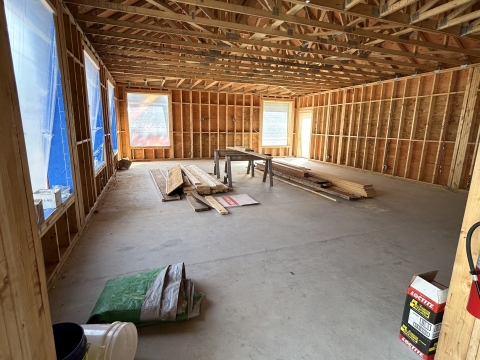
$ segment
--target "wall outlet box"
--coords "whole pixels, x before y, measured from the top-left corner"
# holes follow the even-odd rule
[[[35,191],[33,194],[35,200],[42,200],[42,204],[44,209],[54,209],[58,207],[62,202],[61,193],[61,189],[42,189]]]

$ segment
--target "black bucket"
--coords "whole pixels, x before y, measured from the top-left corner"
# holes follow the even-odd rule
[[[53,329],[55,345],[57,360],[82,360],[87,359],[86,355],[88,350],[87,345],[87,340],[82,327],[75,323],[66,322],[62,323],[53,324]]]

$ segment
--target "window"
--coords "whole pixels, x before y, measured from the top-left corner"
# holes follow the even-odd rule
[[[128,108],[128,113],[130,133],[130,146],[134,147],[161,146],[170,146],[169,127],[168,95],[129,93],[127,94]]]
[[[113,153],[116,154],[118,150],[117,124],[116,115],[116,106],[114,92],[114,86],[108,80],[108,95],[109,103],[110,125],[110,130],[111,138]]]
[[[262,146],[289,146],[289,138],[290,132],[289,130],[290,124],[292,102],[265,101],[263,102],[262,133]]]
[[[6,17],[20,107],[28,161],[29,170],[33,192],[56,187],[62,187],[62,201],[66,200],[73,190],[73,186],[62,87],[62,83],[58,60],[54,22],[54,16],[49,8],[40,0],[5,0]],[[54,209],[45,209],[45,218],[52,213]]]
[[[91,137],[93,153],[94,166],[95,172],[105,163],[104,154],[104,136],[103,117],[101,97],[100,84],[99,69],[97,65],[86,52],[84,52],[86,77],[87,81],[87,87],[89,110],[89,114],[91,133]]]

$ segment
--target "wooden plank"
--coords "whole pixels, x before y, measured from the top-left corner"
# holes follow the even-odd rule
[[[228,210],[225,209],[214,197],[210,196],[206,196],[205,199],[214,209],[222,215],[224,215],[229,214]]]
[[[205,200],[205,198],[198,194],[199,193],[195,191],[190,194],[194,197],[195,201],[196,201],[202,204],[211,208],[212,208],[208,202],[208,201]]]
[[[470,73],[468,79],[463,102],[459,125],[458,126],[457,135],[450,173],[448,183],[450,188],[455,190],[459,188],[461,177],[463,171],[466,158],[467,147],[478,98],[478,90],[480,83],[480,67],[475,67],[470,69]]]
[[[181,166],[182,165],[178,164],[176,166],[168,170],[168,174],[166,192],[167,195],[171,194],[174,191],[178,188],[182,186],[183,182],[183,179],[181,170]]]
[[[203,204],[204,203],[197,202],[190,192],[187,195],[186,193],[186,198],[188,202],[194,211],[197,212],[209,211],[210,209],[210,207]]]
[[[480,153],[477,153],[473,175],[458,243],[446,305],[435,359],[442,360],[461,359],[465,359],[471,343],[478,341],[478,333],[474,332],[474,326],[475,318],[468,313],[465,307],[469,294],[472,279],[469,270],[467,259],[465,255],[465,238],[470,227],[480,219]],[[473,233],[471,244],[473,259],[477,259],[480,248],[480,231],[478,230]]]
[[[1,85],[0,102],[3,119],[0,134],[0,301],[0,336],[4,337],[0,342],[0,357],[6,359],[25,359],[48,360],[56,358],[42,250],[42,245],[40,241],[33,202],[32,188],[30,179],[24,134],[9,40],[4,6],[0,6],[0,80]]]
[[[300,177],[304,178],[309,176],[307,171],[294,168],[287,165],[276,163],[278,162],[272,162],[273,168],[275,170],[280,170],[287,173]]]
[[[162,202],[168,201],[179,200],[180,200],[180,196],[177,194],[172,195],[168,195],[166,192],[167,182],[164,174],[159,169],[155,169],[153,170],[149,170],[149,172],[155,184],[158,191],[162,198]]]
[[[201,185],[202,183],[187,169],[182,165],[181,164],[181,168],[183,172],[187,177],[192,185],[196,186],[197,185]]]
[[[340,202],[336,199],[318,192],[313,190],[308,189],[304,187],[293,183],[283,179],[276,177],[275,176],[275,180],[288,184],[292,186],[303,190],[314,194],[335,202]]]

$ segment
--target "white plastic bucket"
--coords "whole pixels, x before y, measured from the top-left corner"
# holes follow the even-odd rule
[[[111,324],[96,324],[82,325],[89,345],[88,355],[90,360],[134,360],[138,339],[137,331],[135,325],[131,323],[121,322],[118,321]]]

